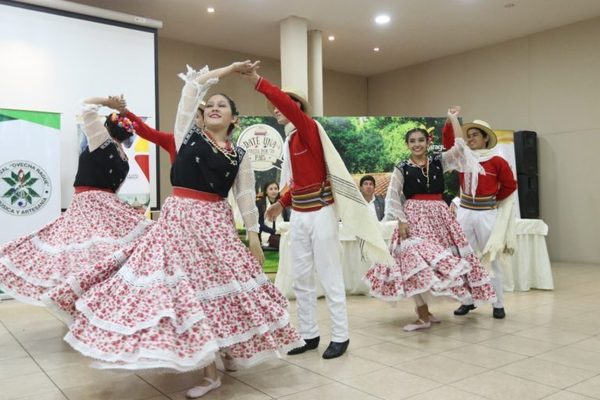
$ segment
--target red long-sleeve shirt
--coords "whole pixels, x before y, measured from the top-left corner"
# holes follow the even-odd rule
[[[510,166],[506,160],[500,156],[495,156],[487,160],[480,163],[486,172],[486,175],[479,175],[477,189],[475,195],[484,197],[495,195],[497,201],[501,201],[511,195],[517,189],[517,184]],[[454,144],[455,138],[451,123],[446,122],[442,132],[442,142],[445,149],[451,148]],[[464,173],[459,173],[459,177],[460,187],[463,188],[464,177]]]
[[[315,121],[301,110],[295,102],[285,93],[262,77],[254,88],[263,94],[295,127],[289,142],[290,156],[290,161],[293,179],[290,189],[282,194],[280,201],[283,206],[288,207],[292,204],[291,192],[313,186],[321,185],[326,179],[326,170],[323,150],[318,128]]]
[[[136,124],[135,130],[137,135],[147,140],[160,146],[169,153],[171,163],[172,165],[177,154],[175,142],[173,133],[166,132],[157,130],[147,125],[141,118],[129,111],[124,115]]]

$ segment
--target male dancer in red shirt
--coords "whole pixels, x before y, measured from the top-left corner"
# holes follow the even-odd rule
[[[272,112],[279,124],[284,125],[289,144],[289,154],[285,154],[284,163],[289,163],[291,185],[283,190],[280,200],[267,211],[268,217],[273,220],[281,213],[284,207],[292,207],[291,222],[291,245],[290,250],[293,264],[294,286],[298,310],[299,331],[306,343],[303,347],[292,350],[288,354],[293,355],[317,348],[320,340],[316,314],[316,289],[314,275],[315,268],[325,292],[331,319],[331,342],[322,357],[326,359],[335,358],[343,355],[349,344],[345,291],[339,248],[338,222],[333,206],[334,198],[331,184],[328,180],[324,153],[317,124],[306,114],[309,104],[301,93],[286,93],[263,78],[255,77],[256,90],[264,94],[272,105]]]
[[[497,143],[497,138],[495,133],[485,121],[476,120],[472,123],[463,125],[467,146],[479,155],[479,161],[485,171],[485,175],[481,174],[476,177],[468,176],[460,172],[459,177],[461,190],[460,201],[457,211],[457,219],[464,231],[469,243],[477,253],[481,254],[485,249],[494,228],[497,223],[498,203],[507,200],[516,189],[517,185],[512,171],[507,161],[498,154],[494,148]],[[493,274],[492,283],[497,295],[497,302],[493,304],[493,317],[499,319],[505,318],[503,295],[502,267],[496,258],[491,263]],[[451,148],[454,143],[454,136],[451,125],[447,123],[443,131],[443,144],[446,149]],[[476,307],[472,302],[463,304],[453,313],[457,315],[465,315]],[[471,179],[477,179],[476,193],[470,193],[470,183]]]

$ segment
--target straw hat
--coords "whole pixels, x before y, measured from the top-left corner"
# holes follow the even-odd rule
[[[302,91],[295,89],[283,89],[281,90],[295,100],[299,101],[302,105],[303,109],[306,114],[310,114],[311,105],[307,99],[307,97]],[[267,99],[267,106],[272,115],[274,110],[274,105]]]
[[[493,131],[488,123],[482,120],[474,120],[473,122],[464,124],[462,127],[465,136],[469,129],[475,128],[480,130],[486,133],[489,139],[487,143],[487,148],[489,149],[494,147],[497,143],[497,137],[494,131]]]

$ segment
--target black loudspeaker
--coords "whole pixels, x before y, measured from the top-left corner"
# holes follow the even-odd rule
[[[538,171],[537,137],[536,132],[530,131],[514,131],[514,145],[517,174],[536,175],[537,177]]]
[[[517,174],[518,188],[518,193],[521,217],[525,219],[539,219],[539,196],[538,179],[537,175]]]
[[[518,189],[521,218],[535,219],[539,218],[539,202],[538,169],[537,138],[536,132],[530,131],[514,131],[514,145],[517,174]]]

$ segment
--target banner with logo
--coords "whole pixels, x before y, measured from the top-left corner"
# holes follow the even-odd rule
[[[373,116],[375,117],[320,117],[314,118],[321,123],[357,183],[364,174],[373,175],[376,181],[375,194],[385,196],[389,182],[389,176],[397,162],[408,157],[410,153],[404,139],[404,134],[410,129],[422,126],[431,130],[434,137],[434,145],[430,147],[430,151],[441,150],[441,134],[446,118],[424,117]],[[233,135],[237,145],[246,150],[246,157],[250,157],[255,174],[257,199],[263,196],[262,190],[265,185],[279,182],[281,171],[285,138],[284,128],[272,117],[264,117],[246,116],[241,119],[239,131]],[[455,194],[458,190],[458,179],[456,173],[450,173],[445,176],[447,193]],[[240,228],[242,224],[238,209],[234,206],[236,225]]]
[[[446,118],[424,117],[389,117],[320,117],[314,118],[322,124],[345,163],[350,173],[354,175],[357,181],[362,175],[369,174],[374,176],[377,182],[377,194],[385,194],[389,180],[387,177],[399,161],[409,156],[409,151],[404,140],[405,132],[415,127],[423,126],[431,130],[434,137],[434,144],[429,150],[441,150],[441,131]],[[256,189],[259,196],[264,184],[279,181],[283,155],[283,148],[285,137],[284,128],[272,117],[258,117],[248,116],[241,119],[240,130],[236,137],[238,145],[247,151],[246,156],[251,158],[256,180]],[[450,192],[454,193],[459,188],[450,175],[447,179]]]
[[[60,114],[56,113],[20,110],[0,109],[0,227],[0,245],[37,230],[58,217],[60,213]]]
[[[263,172],[274,168],[281,168],[284,140],[280,132],[272,126],[260,123],[248,127],[242,131],[237,140],[237,145],[245,149],[247,156],[251,157],[254,170]]]
[[[405,132],[415,127],[424,127],[431,130],[434,142],[429,151],[442,151],[441,138],[442,129],[446,121],[446,117],[420,117],[374,116],[372,117],[320,117],[314,118],[322,124],[345,163],[350,173],[358,180],[365,174],[373,175],[377,181],[376,194],[385,196],[389,180],[387,178],[399,161],[408,158],[410,153],[404,139]],[[245,149],[252,162],[255,173],[257,195],[260,196],[263,185],[270,182],[279,182],[283,153],[283,146],[285,135],[283,127],[272,117],[260,117],[249,116],[241,118],[240,129],[235,135],[237,145]],[[513,131],[503,130],[495,130],[498,137],[498,151],[509,163],[514,173],[516,173]],[[459,190],[457,173],[452,172],[445,175],[446,193],[456,194]]]

